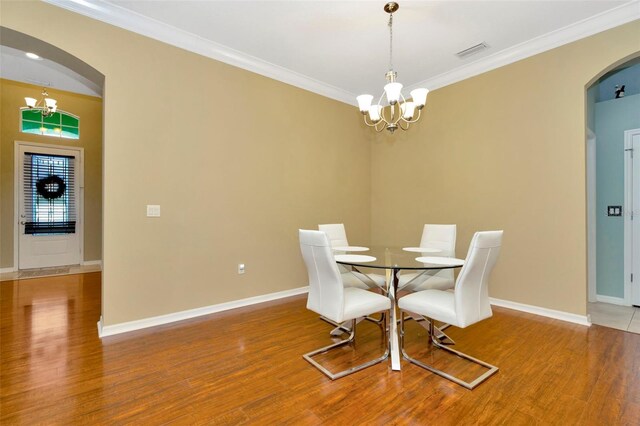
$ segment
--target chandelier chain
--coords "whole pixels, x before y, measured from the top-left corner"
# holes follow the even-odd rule
[[[389,52],[390,50],[389,61],[389,70],[392,71],[393,69],[393,18],[393,14],[391,13],[389,17],[389,23],[388,23],[390,34],[390,45]]]

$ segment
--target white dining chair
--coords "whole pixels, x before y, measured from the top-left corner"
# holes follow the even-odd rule
[[[331,247],[344,247],[349,245],[347,238],[346,231],[344,224],[340,223],[338,224],[319,224],[318,229],[326,233],[329,239]]]
[[[374,289],[379,288],[385,290],[386,279],[383,275],[372,273],[363,273],[341,265],[338,266],[341,273],[344,284],[348,287],[356,287],[364,289]],[[318,224],[319,231],[325,232],[329,239],[331,247],[348,247],[349,245],[344,224]]]
[[[455,257],[455,249],[457,228],[455,224],[424,224],[420,247],[430,250],[434,249],[440,251],[436,253],[427,252],[423,254],[424,256]],[[446,290],[454,287],[454,269],[444,269],[432,275],[427,270],[419,273],[404,273],[399,276],[398,289],[409,291],[416,291],[428,289],[435,289]]]
[[[410,362],[457,383],[467,388],[472,389],[498,371],[498,368],[440,343],[435,332],[434,320],[441,321],[457,327],[464,328],[483,320],[492,316],[492,312],[488,294],[489,277],[497,260],[501,246],[503,231],[476,232],[470,244],[466,260],[455,284],[453,292],[434,289],[422,290],[400,298],[397,304],[401,310],[400,341],[403,357]],[[470,382],[461,379],[427,364],[407,354],[404,347],[404,334],[405,312],[411,312],[423,316],[429,323],[429,331],[430,343],[437,348],[442,349],[489,369]]]
[[[356,318],[363,317],[380,312],[384,313],[390,310],[391,303],[389,298],[380,294],[354,287],[344,287],[327,235],[323,231],[299,230],[300,245],[303,258],[308,272],[309,288],[307,308],[337,323],[351,321],[350,334],[348,338],[328,346],[309,352],[302,357],[333,380],[363,369],[383,361],[389,356],[389,350],[386,319],[381,322],[381,329],[386,350],[382,356],[339,372],[332,372],[313,359],[315,355],[326,353],[336,348],[354,342],[356,331]]]

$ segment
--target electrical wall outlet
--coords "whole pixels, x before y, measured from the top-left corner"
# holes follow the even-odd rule
[[[243,263],[239,264],[238,265],[238,274],[244,274],[245,272],[245,264],[241,264]]]

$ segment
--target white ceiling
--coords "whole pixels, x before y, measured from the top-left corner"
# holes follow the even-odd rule
[[[349,103],[354,103],[354,96],[363,93],[378,94],[385,82],[384,75],[388,68],[388,16],[383,10],[384,1],[199,1],[177,0],[151,1],[119,0],[44,0],[50,3],[267,76]],[[400,9],[394,15],[394,66],[399,79],[408,89],[423,86],[433,89],[636,19],[640,19],[640,1],[630,1],[483,1],[399,1]],[[454,53],[485,41],[491,48],[464,59],[459,59]]]
[[[102,88],[81,75],[62,65],[48,59],[35,60],[27,58],[24,51],[2,45],[0,48],[0,77],[11,80],[32,84],[46,88],[54,88],[87,95],[101,97],[102,93]]]

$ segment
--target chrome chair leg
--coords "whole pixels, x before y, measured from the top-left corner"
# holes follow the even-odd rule
[[[386,350],[382,356],[367,362],[347,369],[336,373],[333,373],[312,358],[315,355],[326,353],[336,348],[353,342],[355,338],[356,324],[356,319],[351,320],[351,332],[348,338],[308,353],[303,355],[303,358],[326,375],[332,380],[337,379],[361,370],[379,363],[387,359],[389,355],[388,335],[386,329],[386,321],[384,321],[384,325],[381,327],[383,332],[385,345]]]
[[[442,344],[451,345],[455,345],[455,341],[449,336],[442,331],[451,325],[446,323],[438,327],[434,325],[435,333],[436,338],[439,339]],[[408,315],[410,319],[412,319],[428,331],[429,330],[430,322],[428,319],[420,315],[415,314],[411,313],[412,314]],[[401,321],[398,319],[398,323]]]
[[[403,358],[410,362],[449,380],[454,382],[468,389],[473,389],[498,371],[498,367],[492,365],[463,353],[440,343],[435,334],[435,327],[432,319],[426,318],[430,323],[429,328],[429,337],[431,344],[437,348],[442,349],[457,356],[487,368],[488,370],[469,383],[459,378],[424,363],[408,355],[404,347],[404,312],[401,312],[400,341],[400,345]]]
[[[346,326],[346,322],[341,324],[339,324],[325,317],[320,316],[320,319],[336,327],[330,331],[330,336],[338,336],[345,333],[351,333],[351,329]],[[382,312],[380,319],[377,319],[369,316],[365,317],[361,317],[356,319],[356,323],[358,323],[365,319],[371,322],[378,324],[382,324],[385,318],[385,314]]]
[[[344,333],[351,333],[351,328],[347,327],[347,322],[339,323],[322,316],[320,316],[320,319],[334,326],[335,328],[331,330],[329,334],[332,336],[338,336]],[[358,323],[365,319],[365,317],[360,317],[356,319],[356,323]],[[372,322],[376,322],[375,320]]]
[[[376,319],[373,317],[369,316],[365,317],[365,319],[371,322],[373,322],[377,324],[382,324],[385,320],[385,315],[384,311],[381,315],[380,319]]]

